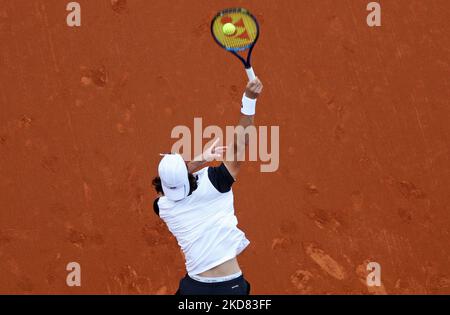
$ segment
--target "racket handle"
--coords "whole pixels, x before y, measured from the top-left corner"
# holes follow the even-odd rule
[[[255,79],[256,77],[256,76],[252,67],[248,68],[245,69],[248,77],[249,79],[249,81],[251,81]]]

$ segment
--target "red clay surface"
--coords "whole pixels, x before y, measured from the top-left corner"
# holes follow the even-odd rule
[[[235,207],[242,227],[252,244],[239,259],[255,293],[392,293],[450,293],[449,122],[450,29],[448,0],[415,0],[382,1],[382,28],[369,28],[366,23],[368,0],[273,1],[194,1],[138,0],[118,1],[113,7],[110,0],[82,0],[82,27],[74,30],[66,25],[66,0],[1,0],[0,15],[0,293],[174,293],[185,270],[176,242],[152,211],[153,192],[149,183],[155,174],[160,152],[171,150],[170,132],[175,125],[193,125],[193,117],[203,117],[205,124],[231,125],[237,121],[240,96],[247,79],[240,63],[216,45],[209,32],[209,22],[216,11],[233,5],[247,7],[260,19],[262,35],[254,54],[254,68],[266,86],[258,104],[257,124],[281,126],[280,167],[277,173],[259,173],[259,162],[247,163],[235,188]],[[383,287],[370,290],[365,284],[367,261],[381,263]],[[82,287],[66,287],[66,264],[72,261],[82,264]]]

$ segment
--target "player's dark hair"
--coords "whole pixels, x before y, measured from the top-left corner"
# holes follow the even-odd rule
[[[189,196],[194,190],[196,190],[198,186],[197,181],[197,177],[190,173],[189,172],[188,176],[190,188]],[[161,180],[159,176],[157,176],[152,180],[152,184],[154,187],[157,193],[164,195],[162,187]]]

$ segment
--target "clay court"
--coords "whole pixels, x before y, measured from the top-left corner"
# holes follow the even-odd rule
[[[256,125],[280,126],[280,166],[276,173],[260,173],[260,162],[247,162],[233,190],[239,225],[252,243],[239,259],[254,294],[366,294],[450,294],[450,150],[450,29],[448,0],[412,0],[382,1],[382,27],[367,27],[367,0],[268,1],[82,0],[82,27],[69,28],[66,23],[66,0],[0,0],[0,293],[62,294],[173,294],[186,270],[177,243],[151,208],[155,194],[151,186],[162,151],[167,153],[175,140],[169,138],[174,125],[192,126],[195,117],[202,117],[204,124],[224,126],[237,123],[241,96],[247,80],[240,62],[218,47],[210,35],[210,20],[218,10],[232,6],[246,6],[260,21],[261,36],[253,55],[253,68],[264,83],[264,92],[258,103]],[[77,261],[81,266],[82,287],[66,286],[66,264]],[[366,281],[368,261],[381,264],[382,287],[367,287]]]

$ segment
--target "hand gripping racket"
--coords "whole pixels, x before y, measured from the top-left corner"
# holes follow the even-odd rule
[[[212,21],[211,26],[211,32],[214,39],[220,46],[234,55],[241,60],[245,67],[249,80],[253,80],[256,77],[253,69],[251,65],[251,57],[253,49],[259,37],[259,26],[256,19],[248,10],[241,8],[232,8],[230,9],[225,9],[217,14]],[[248,50],[247,60],[238,53]]]

